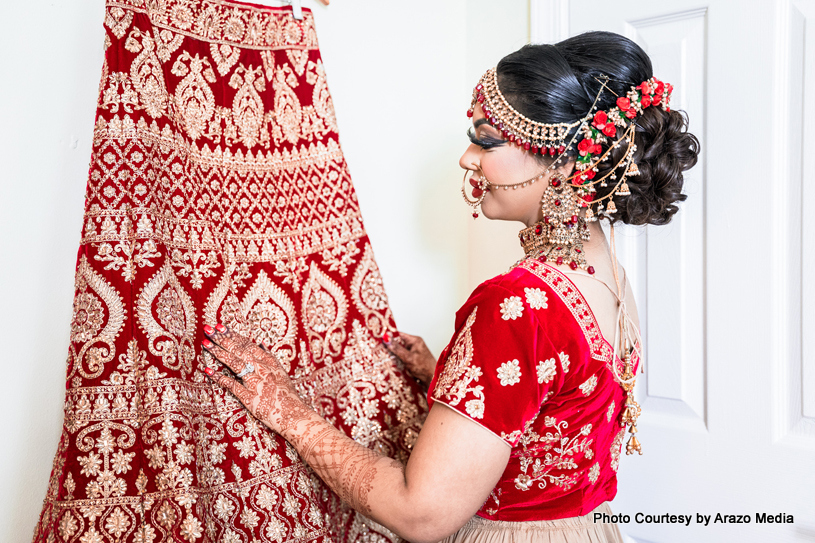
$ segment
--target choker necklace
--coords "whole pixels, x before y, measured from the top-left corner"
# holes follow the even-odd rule
[[[579,197],[561,174],[554,173],[541,200],[543,219],[519,232],[519,238],[527,258],[534,258],[559,265],[566,264],[573,270],[581,268],[593,275],[594,271],[593,266],[588,266],[583,249],[583,242],[589,240],[590,236],[586,220],[579,216]]]

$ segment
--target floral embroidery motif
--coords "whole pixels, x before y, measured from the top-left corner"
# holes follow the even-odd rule
[[[484,412],[485,406],[483,399],[476,399],[465,402],[465,410],[472,418],[479,419],[483,419]]]
[[[597,383],[597,375],[593,375],[583,383],[579,387],[582,393],[586,396],[590,395],[596,387]]]
[[[538,288],[525,288],[526,300],[527,304],[533,309],[543,309],[548,307],[546,292]]]
[[[523,449],[519,456],[521,472],[514,480],[516,489],[528,492],[536,482],[539,489],[544,489],[551,483],[567,492],[577,482],[580,472],[568,474],[567,472],[577,470],[578,466],[575,456],[588,450],[594,439],[586,437],[591,433],[592,424],[583,425],[578,432],[570,436],[565,434],[568,427],[568,421],[557,421],[554,417],[546,416],[544,420],[544,427],[554,429],[541,436],[531,429],[534,419],[528,422],[519,442]],[[552,472],[556,471],[562,472],[556,475]],[[545,455],[539,456],[544,451]]]
[[[477,381],[479,377],[483,375],[481,368],[472,364],[474,352],[472,340],[472,326],[474,325],[478,308],[476,307],[468,317],[453,346],[437,382],[433,394],[434,398],[441,399],[451,406],[457,406],[468,393],[472,393],[476,398],[465,403],[465,410],[472,418],[483,418],[485,406],[484,402],[483,385],[470,386],[473,381]]]
[[[622,427],[615,437],[611,445],[610,450],[610,455],[611,459],[610,464],[611,468],[617,473],[619,466],[619,459],[621,454],[623,442],[624,437],[626,432],[626,428]]]
[[[562,369],[564,373],[568,373],[569,369],[570,362],[569,355],[566,354],[562,352],[558,354]]]
[[[520,297],[516,296],[512,296],[505,299],[500,305],[500,311],[503,320],[514,320],[522,316],[523,310],[523,305]]]
[[[611,404],[610,404],[606,415],[607,421],[608,422],[610,422],[616,407],[615,403],[616,402],[612,400]]]
[[[595,484],[599,476],[600,471],[599,464],[600,463],[595,463],[590,469],[588,474],[588,478],[591,483]]]
[[[519,361],[516,359],[503,363],[497,370],[498,377],[502,386],[511,386],[520,382],[521,371],[519,365]]]
[[[554,377],[556,373],[556,367],[554,358],[547,359],[549,360],[539,362],[537,367],[537,371],[538,383],[541,384],[550,382]]]

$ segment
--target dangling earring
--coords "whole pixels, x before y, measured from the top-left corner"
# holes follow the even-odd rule
[[[465,170],[462,188],[462,195],[468,205],[473,207],[473,211],[472,215],[475,220],[479,216],[478,209],[482,202],[486,194],[489,184],[489,182],[482,176],[478,182],[478,186],[473,188],[473,195],[477,200],[471,200],[468,196],[466,190],[466,183],[469,170]]]
[[[578,197],[573,188],[561,173],[553,173],[541,200],[541,206],[543,217],[541,221],[521,231],[519,236],[526,255],[550,261],[560,265],[566,263],[574,270],[579,267],[584,269],[589,273],[594,273],[593,267],[587,265],[582,243],[589,240],[589,231],[585,220],[580,217],[580,211],[584,204],[582,199]]]

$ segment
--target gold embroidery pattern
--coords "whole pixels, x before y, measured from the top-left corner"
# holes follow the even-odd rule
[[[619,468],[619,460],[622,449],[623,441],[626,432],[626,428],[624,426],[617,434],[614,439],[610,448],[610,452],[611,458],[610,465],[613,470],[617,472]]]
[[[94,271],[84,255],[80,259],[76,275],[76,283],[75,288],[77,293],[72,321],[72,333],[68,364],[69,370],[68,375],[69,379],[77,374],[86,379],[96,379],[104,370],[104,365],[115,357],[115,342],[123,328],[126,315],[123,301],[116,290],[99,274]],[[102,312],[107,312],[107,322],[102,329]],[[76,351],[75,342],[83,345]]]
[[[478,419],[483,418],[485,407],[484,387],[480,385],[470,386],[472,382],[477,380],[483,373],[480,367],[471,364],[474,352],[472,338],[472,327],[476,320],[477,306],[468,317],[457,338],[444,364],[444,368],[437,381],[433,393],[433,397],[452,406],[458,405],[467,394],[471,393],[475,398],[465,403],[465,411],[472,417]]]
[[[379,269],[373,257],[373,253],[370,245],[366,244],[365,250],[352,280],[351,287],[352,299],[357,309],[364,315],[366,324],[374,336],[380,337],[387,331],[395,331],[390,325],[392,315]],[[355,253],[351,250],[346,250],[345,254],[353,256]],[[342,276],[342,264],[336,264]],[[335,259],[328,262],[336,262]]]
[[[396,541],[396,535],[346,508],[301,462],[294,449],[247,414],[234,397],[211,384],[199,370],[216,362],[200,352],[201,326],[220,322],[269,346],[291,374],[300,393],[331,422],[365,446],[406,462],[428,408],[422,393],[372,331],[395,328],[337,136],[336,122],[310,14],[295,22],[289,10],[263,8],[221,0],[107,0],[105,19],[107,52],[100,85],[71,328],[64,425],[34,541],[78,543],[199,541],[277,543]]]
[[[612,348],[604,339],[598,325],[588,304],[580,293],[572,284],[567,277],[557,270],[533,259],[525,259],[518,266],[534,274],[546,283],[561,299],[566,306],[572,313],[583,332],[585,338],[591,349],[593,358],[606,362],[611,370],[611,363],[616,363],[618,367],[618,373],[622,374],[622,363],[619,359],[615,360]]]
[[[567,434],[568,422],[564,420],[560,421],[548,415],[544,420],[544,427],[553,429],[540,436],[533,428],[534,419],[528,422],[519,442],[522,448],[511,453],[520,459],[520,472],[513,482],[518,490],[529,491],[536,482],[539,489],[544,489],[551,483],[567,491],[576,483],[580,475],[576,458],[578,454],[589,452],[593,439],[585,437],[591,433],[592,424],[587,424],[571,435]]]

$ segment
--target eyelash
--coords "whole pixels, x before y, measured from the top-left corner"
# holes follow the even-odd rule
[[[502,140],[490,137],[487,137],[483,139],[478,139],[475,135],[473,128],[470,128],[467,132],[467,136],[472,143],[480,147],[485,150],[491,149],[502,145],[506,143],[504,140]]]

